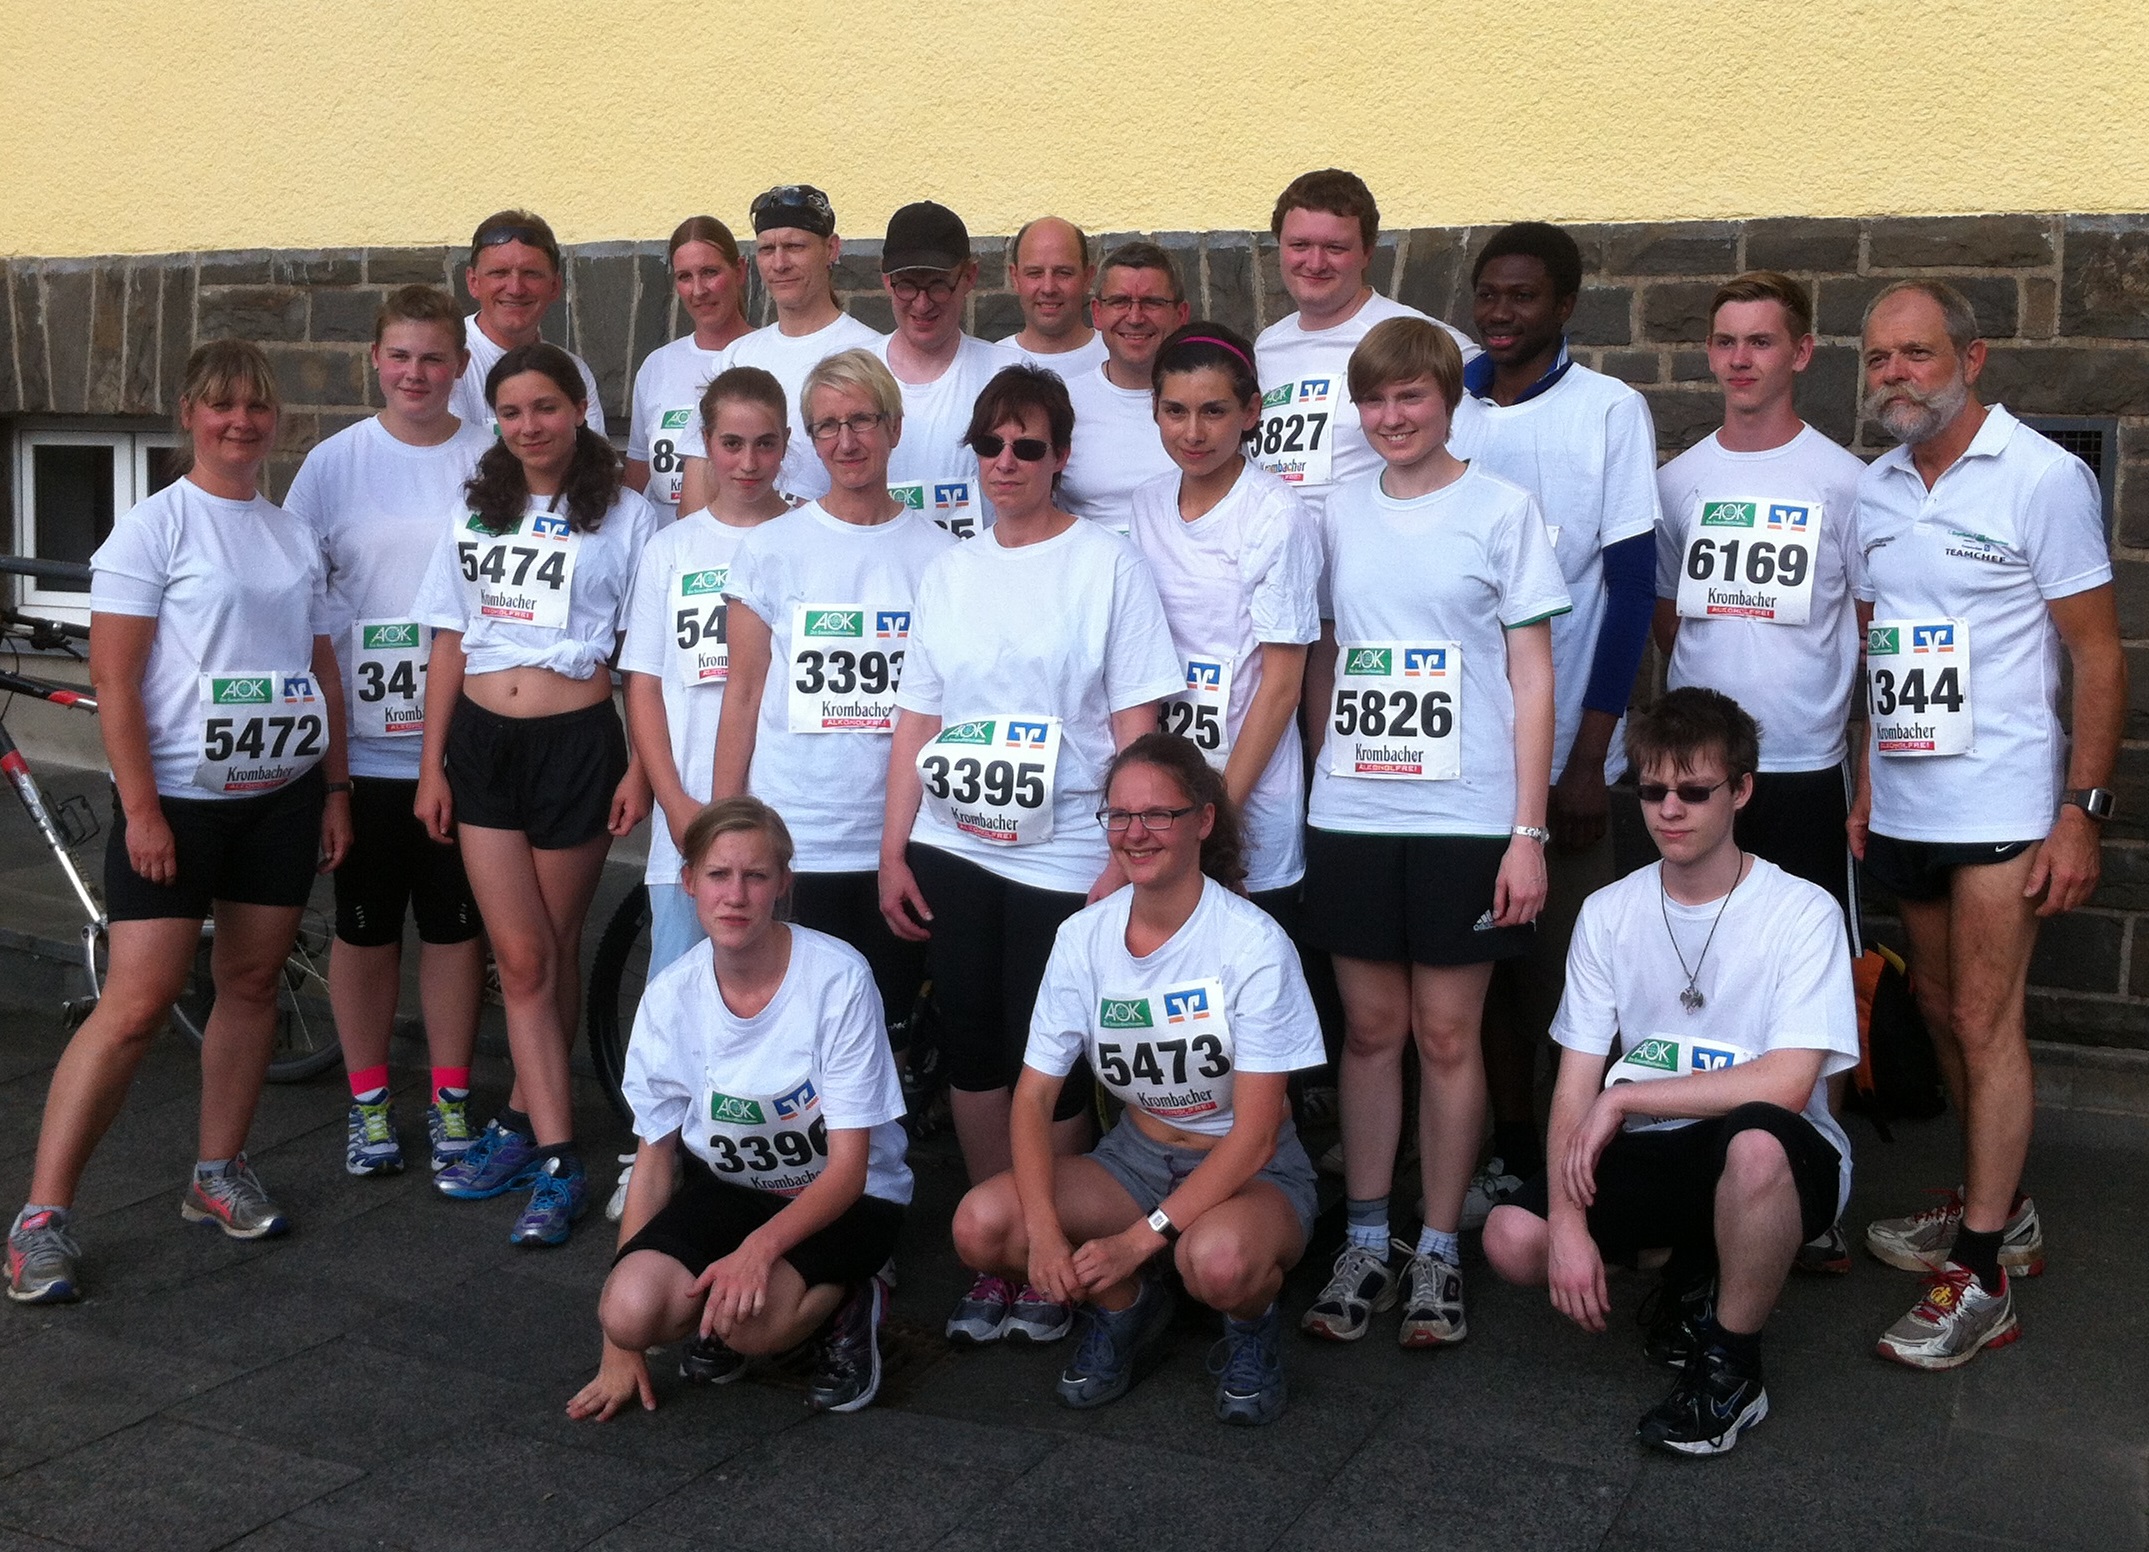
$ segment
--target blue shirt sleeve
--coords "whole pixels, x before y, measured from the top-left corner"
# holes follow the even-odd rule
[[[1611,544],[1602,552],[1602,566],[1608,597],[1595,648],[1591,674],[1584,695],[1584,708],[1617,716],[1624,713],[1634,685],[1655,608],[1655,534],[1646,533]]]

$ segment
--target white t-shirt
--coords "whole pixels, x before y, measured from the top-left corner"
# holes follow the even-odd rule
[[[1177,470],[1137,487],[1130,500],[1133,541],[1151,564],[1175,647],[1190,683],[1198,677],[1195,662],[1224,662],[1230,673],[1224,721],[1226,748],[1237,740],[1262,680],[1264,643],[1310,644],[1319,638],[1318,586],[1322,561],[1317,528],[1291,487],[1258,466],[1242,462],[1239,478],[1221,502],[1190,523],[1178,508],[1180,476]],[[1290,886],[1303,875],[1304,751],[1295,718],[1285,729],[1242,809],[1249,892]]]
[[[831,483],[806,431],[801,392],[806,376],[827,357],[852,348],[871,348],[884,337],[849,313],[840,313],[832,322],[811,333],[794,337],[785,334],[773,323],[739,338],[724,351],[712,375],[735,366],[754,366],[770,372],[782,386],[789,409],[790,438],[777,483],[782,492],[803,499],[816,499],[828,493]],[[689,430],[680,445],[683,456],[706,458],[706,443],[697,417],[690,418]]]
[[[421,624],[461,632],[468,676],[527,666],[544,667],[571,679],[587,679],[611,658],[625,625],[630,589],[643,552],[657,527],[656,512],[642,496],[623,486],[596,531],[553,540],[575,547],[565,626],[558,628],[481,613],[480,581],[467,578],[465,569],[493,540],[466,507],[452,510],[452,524],[438,541],[412,607]],[[544,515],[565,535],[566,512],[552,513],[551,498],[535,498],[526,506],[525,526]],[[534,579],[521,580],[534,591]]]
[[[844,628],[857,630],[857,694],[899,683],[907,653],[909,621],[920,580],[932,561],[956,541],[916,511],[906,510],[884,525],[864,526],[843,522],[814,502],[782,515],[754,532],[734,558],[727,594],[769,627],[771,660],[761,699],[748,782],[751,791],[783,814],[796,843],[795,870],[809,873],[870,872],[878,868],[891,734],[884,731],[793,732],[794,692],[802,672],[794,657],[799,609],[858,612]],[[824,651],[804,669],[806,682],[848,694],[850,688],[830,677],[845,670]]]
[[[636,373],[631,399],[631,417],[625,457],[650,464],[650,479],[644,493],[664,522],[676,517],[689,429],[693,432],[693,446],[703,446],[699,428],[701,394],[720,369],[724,351],[703,350],[689,333],[651,352]]]
[[[1294,480],[1305,503],[1317,515],[1334,488],[1378,471],[1382,462],[1367,440],[1347,388],[1347,367],[1352,352],[1376,324],[1396,317],[1427,318],[1426,314],[1374,291],[1351,317],[1326,329],[1307,330],[1296,311],[1261,332],[1255,343],[1256,368],[1264,396],[1264,448],[1259,461],[1278,473],[1301,464],[1317,475],[1325,436],[1330,478]],[[1325,423],[1291,426],[1273,450],[1265,445],[1271,411],[1292,410],[1329,417]],[[1482,352],[1463,332],[1439,320],[1432,320],[1454,337],[1465,362]]]
[[[339,432],[312,448],[288,491],[284,508],[313,527],[326,564],[327,624],[341,667],[348,723],[350,771],[357,776],[406,780],[418,778],[423,727],[424,663],[431,632],[417,628],[413,602],[448,513],[462,500],[463,486],[494,439],[480,426],[464,423],[448,441],[428,448],[399,442],[375,416]],[[361,736],[362,718],[376,702],[384,709],[376,726],[410,729],[393,735]]]
[[[1094,524],[1076,520],[1065,532],[1041,543],[1007,549],[995,539],[956,546],[933,561],[920,582],[898,702],[903,709],[940,717],[944,728],[975,719],[1005,717],[1063,719],[1048,841],[1008,847],[963,833],[922,805],[911,839],[963,856],[1012,881],[1052,891],[1086,893],[1108,860],[1104,833],[1093,816],[1101,805],[1104,773],[1115,751],[1109,716],[1171,695],[1184,687],[1184,669],[1172,641],[1150,565],[1129,542]]]
[[[1873,602],[1875,635],[1894,621],[1953,619],[1967,623],[1967,697],[1974,737],[1967,753],[1925,758],[1873,755],[1871,829],[1897,839],[1940,842],[2019,841],[2044,837],[2052,826],[2064,780],[2066,736],[2057,716],[2062,644],[2046,603],[2112,582],[2097,480],[2082,461],[1994,404],[1966,452],[1927,490],[1905,446],[1890,450],[1867,469],[1858,487],[1858,534],[1866,568],[1861,597]],[[1868,676],[1877,680],[1879,652],[1869,644]]]
[[[655,678],[660,683],[673,762],[686,793],[704,804],[710,799],[715,743],[725,687],[725,679],[701,676],[709,625],[715,626],[719,643],[729,641],[723,590],[740,544],[754,528],[726,526],[705,508],[659,527],[647,543],[633,583],[619,668]],[[662,812],[652,814],[645,882],[677,885],[682,862]]]
[[[1536,502],[1528,492],[1471,464],[1459,479],[1432,494],[1402,502],[1382,492],[1378,475],[1335,490],[1320,523],[1338,651],[1337,688],[1349,690],[1351,648],[1453,643],[1462,655],[1459,687],[1451,662],[1427,663],[1422,686],[1447,689],[1461,740],[1458,776],[1451,779],[1384,779],[1334,773],[1339,737],[1330,706],[1312,710],[1329,723],[1313,779],[1308,823],[1329,832],[1508,837],[1516,817],[1515,714],[1507,660],[1507,630],[1561,615],[1572,605]],[[1412,740],[1395,732],[1391,719],[1379,736],[1384,745],[1408,747]],[[1431,740],[1420,725],[1416,742],[1420,748]]]
[[[1066,378],[1076,421],[1069,461],[1062,474],[1056,503],[1062,510],[1096,521],[1120,533],[1128,533],[1134,489],[1151,480],[1179,472],[1164,447],[1154,416],[1152,394],[1147,387],[1129,391],[1112,384],[1101,365]]]
[[[1207,878],[1200,901],[1190,918],[1156,952],[1137,958],[1125,946],[1134,888],[1125,886],[1061,923],[1034,1006],[1023,1064],[1050,1077],[1064,1077],[1083,1055],[1108,1089],[1169,1125],[1201,1136],[1224,1136],[1233,1126],[1232,1090],[1235,1073],[1287,1073],[1321,1066],[1326,1060],[1318,1020],[1295,947],[1283,929],[1257,905]]]
[[[705,939],[649,982],[635,1019],[622,1082],[638,1138],[654,1144],[677,1131],[684,1146],[724,1181],[795,1195],[827,1162],[825,1129],[870,1131],[865,1195],[900,1204],[911,1201],[914,1177],[906,1162],[905,1105],[874,980],[864,958],[839,939],[791,924],[791,954],[782,985],[767,1006],[751,1019],[731,1012],[716,983],[712,945]]]
[[[212,757],[211,717],[242,718],[240,693],[253,705],[276,699],[297,719],[312,714],[315,726],[284,730],[288,757],[311,765],[327,752],[325,709],[310,678],[315,638],[330,631],[324,563],[312,531],[304,521],[261,497],[239,502],[212,495],[183,477],[124,512],[92,558],[91,610],[98,613],[154,619],[156,628],[141,684],[155,784],[163,797],[212,800],[249,795],[248,790],[197,785],[197,769]],[[284,783],[265,780],[258,791]]]
[[[453,390],[449,407],[460,419],[492,436],[497,436],[496,422],[485,396],[486,379],[494,365],[506,354],[507,348],[492,341],[480,326],[477,313],[466,319],[466,343],[470,362]],[[590,429],[605,435],[605,420],[597,380],[586,362],[570,353],[584,381],[587,398],[586,421]]]
[[[955,358],[934,382],[916,384],[899,380],[904,406],[901,440],[892,455],[887,476],[891,493],[960,538],[971,537],[991,524],[993,514],[984,496],[976,454],[963,443],[979,394],[998,372],[1021,361],[1018,355],[1000,346],[966,335],[961,338]],[[879,336],[870,348],[886,363],[891,339]]]
[[[1633,388],[1575,363],[1549,391],[1507,408],[1465,392],[1454,417],[1449,450],[1535,495],[1574,606],[1553,624],[1556,715],[1552,775],[1558,781],[1579,728],[1608,597],[1601,552],[1617,542],[1653,533],[1659,521],[1655,430],[1647,402]],[[1605,780],[1614,781],[1627,769],[1623,735],[1615,728],[1606,759]]]
[[[1561,1047],[1594,1055],[1628,1051],[1654,1036],[1721,1042],[1745,1059],[1780,1049],[1816,1049],[1827,1053],[1802,1113],[1841,1155],[1838,1212],[1849,1199],[1851,1146],[1828,1106],[1826,1078],[1856,1065],[1860,1048],[1850,960],[1839,907],[1827,892],[1759,857],[1728,900],[1687,907],[1661,894],[1660,863],[1645,866],[1591,895],[1582,905],[1568,953],[1565,988],[1550,1034]],[[1705,1004],[1689,1013],[1679,999],[1687,984],[1687,967],[1700,966],[1695,985]],[[1686,1120],[1647,1121],[1629,1117],[1629,1130],[1661,1129],[1693,1124]],[[1688,1070],[1710,1062],[1706,1049]],[[1716,940],[1702,953],[1712,927]]]
[[[1054,353],[1035,352],[1023,346],[1015,335],[996,342],[1030,364],[1055,372],[1071,385],[1074,378],[1099,366],[1107,357],[1108,352],[1101,332],[1093,330],[1088,342],[1073,350]]]
[[[1766,542],[1771,513],[1788,506],[1804,524],[1818,507],[1819,543],[1813,551],[1810,610],[1804,625],[1733,616],[1682,617],[1668,669],[1667,686],[1705,685],[1733,697],[1760,723],[1762,772],[1811,772],[1838,765],[1844,757],[1850,697],[1854,692],[1860,646],[1853,591],[1863,565],[1856,539],[1855,492],[1864,464],[1809,425],[1786,444],[1763,452],[1727,451],[1714,433],[1664,466],[1657,474],[1663,515],[1657,534],[1657,596],[1676,600],[1694,539],[1711,537],[1698,524],[1711,503],[1755,504],[1754,530],[1726,527],[1717,532],[1726,539]],[[1750,556],[1738,582],[1749,582],[1755,567]],[[1721,554],[1707,553],[1702,560],[1714,572]]]

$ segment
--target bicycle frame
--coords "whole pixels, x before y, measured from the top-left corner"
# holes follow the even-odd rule
[[[107,930],[107,917],[75,864],[64,837],[20,749],[0,719],[0,767],[58,863],[83,909],[85,921],[80,933],[92,1000],[101,995],[101,979],[97,963],[96,946]],[[58,705],[95,713],[95,698],[71,689],[0,670],[0,691],[31,695]]]

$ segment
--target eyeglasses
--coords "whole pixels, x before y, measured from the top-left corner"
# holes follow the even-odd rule
[[[1660,783],[1642,782],[1637,785],[1637,794],[1641,802],[1652,805],[1662,804],[1671,793],[1676,792],[1681,802],[1689,807],[1709,803],[1715,791],[1731,785],[1731,777],[1713,784],[1684,783],[1674,786]]]
[[[1154,809],[1135,811],[1112,808],[1100,809],[1095,816],[1099,824],[1107,831],[1115,834],[1125,832],[1137,818],[1148,832],[1158,834],[1167,832],[1178,819],[1194,812],[1195,804],[1173,809]]]
[[[956,280],[946,275],[922,282],[890,276],[888,280],[889,289],[896,300],[907,303],[914,301],[922,294],[935,304],[943,303],[950,299],[955,288]]]
[[[1050,444],[1041,438],[1017,437],[1012,440],[1012,450],[1018,460],[1033,463],[1043,461],[1052,451]],[[981,433],[970,440],[970,445],[980,458],[987,461],[996,459],[1009,444],[1008,439],[993,433]]]
[[[810,438],[816,442],[836,441],[846,430],[855,438],[862,438],[889,417],[884,413],[865,413],[861,412],[844,418],[828,418],[809,424],[806,429]]]
[[[1138,311],[1162,317],[1181,305],[1180,299],[1152,297],[1135,297],[1126,295],[1098,296],[1095,305],[1101,310],[1113,313],[1124,313],[1130,311]]]

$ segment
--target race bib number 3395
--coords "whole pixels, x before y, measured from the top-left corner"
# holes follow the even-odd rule
[[[1327,746],[1330,773],[1337,776],[1381,779],[1444,780],[1460,777],[1462,655],[1456,642],[1347,642],[1340,647],[1329,715]]]
[[[980,719],[949,725],[922,747],[916,761],[926,807],[942,821],[961,833],[998,845],[1029,845],[1051,839],[1054,827],[1053,798],[1061,739],[1060,718],[1011,716]]]
[[[1677,597],[1677,613],[1684,618],[1746,618],[1782,625],[1804,625],[1810,620],[1815,567],[1823,516],[1822,504],[1758,499],[1702,500],[1683,558]]]

